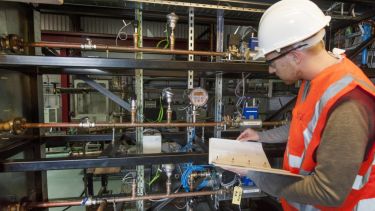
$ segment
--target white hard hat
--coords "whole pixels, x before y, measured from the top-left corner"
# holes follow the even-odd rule
[[[316,4],[309,0],[281,0],[273,5],[265,11],[260,21],[258,30],[259,50],[258,54],[253,58],[256,59],[266,56],[265,55],[274,51],[279,51],[283,48],[304,40],[312,36],[329,24],[331,17],[325,15],[322,11]]]

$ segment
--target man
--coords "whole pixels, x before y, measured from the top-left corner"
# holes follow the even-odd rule
[[[375,210],[375,163],[374,159],[375,121],[375,86],[356,65],[342,55],[329,53],[325,49],[323,38],[325,34],[324,27],[328,25],[331,18],[327,16],[312,2],[308,0],[282,0],[271,6],[263,15],[259,26],[258,35],[260,51],[258,57],[264,56],[269,65],[269,73],[275,74],[287,84],[292,84],[299,80],[303,80],[301,85],[290,125],[262,132],[257,132],[250,129],[245,130],[237,139],[241,141],[258,141],[267,143],[288,142],[284,157],[283,168],[293,173],[304,175],[302,180],[291,182],[272,175],[260,177],[249,175],[261,189],[276,197],[280,197],[284,210]]]

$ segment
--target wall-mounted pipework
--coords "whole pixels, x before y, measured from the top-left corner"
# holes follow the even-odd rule
[[[177,24],[178,19],[179,19],[177,15],[173,12],[169,14],[168,13],[167,18],[168,22],[167,22],[170,28],[171,28],[170,43],[170,50],[174,50],[175,44],[175,33],[174,35],[175,28]]]
[[[8,53],[23,54],[25,50],[24,49],[24,39],[15,34],[8,34],[10,35],[6,35],[0,36],[0,54],[4,53]]]
[[[214,127],[218,126],[223,127],[225,126],[230,127],[252,127],[259,128],[265,126],[279,126],[283,125],[287,123],[287,121],[281,121],[263,122],[260,120],[234,120],[227,118],[222,122],[194,122],[190,123],[184,122],[173,122],[151,123],[139,123],[135,122],[119,123],[99,123],[91,122],[87,119],[79,123],[69,123],[65,122],[61,123],[27,123],[25,119],[21,118],[16,118],[16,119],[0,123],[0,132],[10,132],[16,134],[20,134],[24,132],[24,130],[32,128],[125,128],[148,127],[153,127],[157,128],[164,127]]]
[[[35,42],[28,45],[31,47],[37,47],[60,48],[78,49],[87,50],[107,51],[114,52],[137,52],[150,53],[165,54],[186,55],[190,54],[202,56],[221,56],[225,57],[229,54],[226,52],[221,52],[201,51],[194,51],[184,50],[172,49],[174,50],[166,49],[155,48],[135,47],[129,47],[119,46],[103,45],[99,44],[95,45],[91,43],[92,47],[87,44],[72,43],[50,42]],[[134,35],[135,38],[139,35]]]
[[[155,199],[174,198],[192,197],[197,196],[206,196],[218,194],[224,194],[228,190],[216,190],[214,191],[202,191],[183,193],[161,194],[157,194],[141,196],[137,196],[115,197],[90,198],[69,199],[57,201],[39,202],[28,202],[21,205],[22,207],[31,208],[43,208],[54,207],[75,206],[84,206],[99,205],[105,200],[107,204],[111,203],[128,202],[142,200],[151,200]]]
[[[0,132],[5,132],[3,131],[9,132],[13,134],[20,134],[22,133],[24,129],[23,126],[26,122],[26,119],[22,118],[15,118],[15,119],[0,123]]]
[[[136,121],[137,109],[136,102],[137,101],[133,100],[131,102],[131,122],[133,125]]]
[[[162,93],[162,97],[164,98],[168,105],[167,112],[167,123],[171,123],[172,115],[172,110],[171,106],[172,100],[174,94],[172,93],[172,89],[170,88],[166,88],[164,89],[163,89]]]

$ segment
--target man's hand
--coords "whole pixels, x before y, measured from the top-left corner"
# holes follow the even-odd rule
[[[237,138],[238,141],[259,141],[259,136],[257,132],[254,130],[249,128],[247,129],[240,134]]]

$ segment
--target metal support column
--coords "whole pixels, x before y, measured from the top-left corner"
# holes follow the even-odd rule
[[[44,122],[43,89],[43,80],[41,74],[37,74],[30,77],[30,85],[31,89],[30,93],[32,97],[30,102],[33,115],[30,120],[35,121]],[[44,200],[48,198],[47,179],[47,175],[46,171],[40,171],[32,173],[25,173],[28,178],[29,188],[29,192],[30,200]],[[36,42],[41,41],[41,15],[39,11],[33,10],[32,16],[33,28],[33,40]],[[28,158],[38,159],[45,158],[45,144],[35,143],[32,147],[25,152],[25,157]],[[35,55],[42,55],[41,48],[35,48]],[[33,130],[33,135],[40,136],[41,134],[41,130]],[[37,103],[34,101],[37,100]]]
[[[41,40],[41,24],[40,26],[41,20],[41,15],[39,11],[35,10],[33,10],[33,15],[34,37],[34,42],[40,42]],[[36,48],[35,49],[35,55],[43,55],[40,47]]]
[[[143,69],[136,69],[135,82],[136,93],[137,115],[138,113],[137,120],[139,122],[143,122]],[[142,19],[142,14],[141,7],[142,5],[140,3],[140,9],[135,9],[135,19],[137,27],[135,27],[136,32],[138,35],[138,44],[137,42],[138,47],[143,47],[142,24],[143,24]],[[144,196],[144,167],[145,166],[141,165],[136,166],[137,174],[137,196]],[[143,154],[143,127],[136,128],[136,136],[137,154]],[[144,201],[136,201],[136,207],[138,211],[144,211]],[[143,59],[143,53],[136,53],[136,59]]]
[[[194,49],[194,9],[193,7],[189,7],[188,14],[189,12],[189,28],[188,45],[188,49],[193,51]],[[193,127],[188,127],[187,130],[187,146],[191,146],[193,145],[194,133],[195,128]],[[188,70],[188,89],[190,90],[194,88],[194,71],[192,70]],[[191,117],[193,112],[188,112],[187,117],[187,121],[189,122],[193,122],[195,118]],[[194,61],[194,55],[190,54],[189,53],[188,61],[190,62]],[[193,105],[191,109],[195,109]]]
[[[189,13],[188,18],[189,16],[188,25],[189,34],[188,37],[188,50],[194,51],[194,9],[193,7],[189,7],[188,12]],[[193,142],[195,131],[195,127],[188,127],[187,130],[187,146],[193,146]],[[194,88],[194,71],[192,70],[188,70],[188,89],[191,90]],[[188,122],[195,122],[195,118],[193,116],[195,113],[194,109],[196,109],[195,106],[191,106],[192,112],[188,112],[187,114],[187,118]],[[192,210],[192,207],[188,204],[190,204],[188,199],[187,197],[186,207],[186,211],[188,211]],[[194,55],[190,54],[189,55],[188,59],[189,63],[194,61]]]
[[[188,46],[188,50],[194,51],[194,9],[193,7],[189,7],[189,33]],[[194,72],[193,70],[189,70],[188,73],[188,89],[192,89],[194,88],[193,84],[194,78]],[[189,54],[188,61],[194,61],[194,56],[193,54]]]
[[[223,81],[222,72],[218,72],[216,75],[215,86],[215,121],[217,122],[221,122],[222,120],[222,93]],[[217,36],[216,51],[219,52],[223,52],[223,46],[224,26],[224,11],[222,10],[217,10]],[[218,138],[222,137],[221,136],[221,130],[222,130],[220,126],[216,126],[214,132],[214,136]],[[221,60],[221,58],[217,56],[217,62]]]

